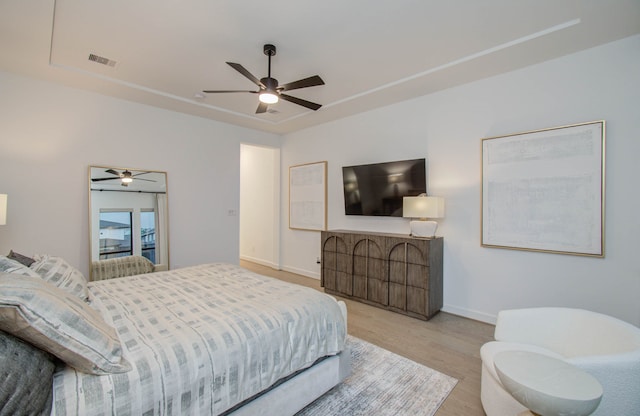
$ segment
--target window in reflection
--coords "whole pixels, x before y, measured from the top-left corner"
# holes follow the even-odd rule
[[[106,211],[100,210],[100,217],[99,246],[99,256],[100,260],[128,256],[133,255],[132,226],[132,211]]]
[[[154,210],[142,210],[140,213],[141,235],[141,254],[155,264],[156,236],[156,216]]]

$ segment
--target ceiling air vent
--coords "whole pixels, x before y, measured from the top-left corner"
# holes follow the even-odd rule
[[[90,54],[88,59],[91,61],[104,65],[112,67],[116,67],[115,66],[117,62],[113,60],[93,54]]]

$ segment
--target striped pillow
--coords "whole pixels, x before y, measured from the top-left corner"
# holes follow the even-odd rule
[[[58,357],[66,363],[80,371],[97,375],[130,371],[131,366],[122,356],[121,344],[115,329],[106,323],[98,312],[77,297],[38,278],[0,272],[0,329]]]
[[[83,300],[88,300],[89,296],[87,285],[87,280],[81,272],[60,257],[46,255],[34,255],[36,262],[29,267],[38,274],[41,278],[57,287],[70,293],[78,297]]]
[[[28,267],[22,264],[15,260],[9,258],[5,256],[0,256],[0,272],[11,273],[34,277],[39,277],[39,275]]]

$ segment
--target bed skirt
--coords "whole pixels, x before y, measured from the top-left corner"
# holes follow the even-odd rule
[[[237,409],[228,414],[228,416],[292,416],[340,383],[351,373],[351,350],[347,347],[340,354],[328,357],[283,382],[266,392],[259,395]]]

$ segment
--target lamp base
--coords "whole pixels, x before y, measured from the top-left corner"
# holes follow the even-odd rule
[[[435,237],[435,233],[438,225],[436,221],[412,220],[410,223],[411,236],[418,237]]]

